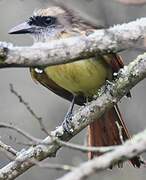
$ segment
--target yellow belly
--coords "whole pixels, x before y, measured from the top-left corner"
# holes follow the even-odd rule
[[[89,96],[94,95],[98,88],[102,85],[104,84],[106,79],[111,79],[112,77],[112,70],[105,64],[103,58],[102,60],[101,58],[96,60],[94,59],[82,60],[75,62],[62,65],[51,66],[46,68],[45,69],[46,74],[57,84],[70,92],[76,94],[83,94],[87,96]]]

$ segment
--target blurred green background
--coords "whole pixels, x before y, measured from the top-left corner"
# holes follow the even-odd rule
[[[12,83],[16,89],[31,106],[38,115],[42,117],[46,126],[50,131],[61,123],[69,105],[69,102],[55,95],[40,85],[33,82],[29,73],[29,69],[17,68],[13,68],[9,69],[0,69],[0,121],[3,122],[12,123],[29,132],[35,136],[41,138],[45,137],[41,131],[37,121],[32,117],[26,109],[10,91],[9,88],[9,84]],[[130,21],[140,17],[146,16],[146,5],[140,6],[127,6],[119,3],[114,0],[73,0],[75,1],[67,0],[62,2],[67,3],[70,7],[79,11],[83,16],[87,16],[94,20],[98,24],[104,24],[107,26]],[[9,29],[23,21],[30,16],[35,9],[46,7],[53,3],[48,0],[12,0],[14,1],[6,0],[0,0],[0,41],[5,41],[14,43],[16,45],[32,45],[32,39],[28,36],[8,35]],[[132,98],[131,100],[123,98],[120,104],[120,106],[127,124],[132,134],[136,133],[142,130],[146,127],[146,122],[145,118],[146,114],[146,97],[145,93],[146,85],[146,81],[144,80],[135,87],[132,91]],[[138,169],[134,168],[127,163],[123,169],[114,168],[113,170],[108,170],[91,177],[90,179],[110,180],[123,179],[127,180],[130,178],[134,180],[144,180],[146,175],[145,167]],[[57,152],[57,157],[46,160],[46,162],[53,163],[64,163],[72,165],[76,165],[88,159],[86,155],[69,149],[63,148]],[[34,167],[16,179],[23,180],[27,179],[36,180],[42,179],[45,180],[52,180],[63,175],[64,172],[59,172],[54,170],[42,169],[38,167]],[[19,144],[16,142],[26,142],[24,138],[17,134],[9,130],[0,129],[0,135],[2,140],[19,150],[26,147]],[[125,64],[137,56],[140,52],[133,50],[122,53]],[[83,144],[86,139],[86,132],[85,130],[72,140],[73,142]],[[10,161],[9,160],[2,151],[0,154],[0,168]]]

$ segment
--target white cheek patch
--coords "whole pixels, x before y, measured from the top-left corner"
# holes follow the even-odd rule
[[[60,33],[65,29],[61,28],[53,27],[49,27],[47,28],[42,28],[41,30],[41,28],[37,31],[33,33],[31,33],[32,38],[33,36],[34,42],[34,43],[41,42],[48,42],[52,40],[59,39],[60,35],[59,37]]]

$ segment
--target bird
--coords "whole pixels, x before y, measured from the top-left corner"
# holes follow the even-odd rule
[[[46,67],[36,67],[30,68],[30,71],[32,78],[56,94],[72,102],[65,117],[63,123],[64,130],[68,132],[70,131],[70,123],[73,112],[74,103],[81,106],[92,100],[98,89],[108,81],[112,81],[114,78],[113,74],[118,72],[124,66],[122,58],[118,54],[112,53],[102,55],[96,53],[95,57],[85,59],[81,59],[78,61],[65,64],[55,65],[50,66]],[[48,42],[65,38],[74,37],[80,35],[86,36],[100,28],[96,24],[92,23],[85,18],[81,17],[78,13],[69,8],[65,6],[52,6],[34,11],[33,15],[24,22],[12,28],[9,32],[9,34],[29,34],[33,37],[34,43],[43,42]],[[104,146],[117,145],[121,144],[125,141],[131,137],[121,114],[117,104],[115,104],[112,108],[108,110],[97,120],[92,123],[88,126],[88,146]],[[137,156],[130,160],[131,164],[135,167],[140,167],[142,163],[141,157]],[[88,152],[88,158],[91,159],[102,154],[93,152]],[[117,123],[121,128],[121,134],[120,136],[119,129]],[[126,94],[130,97],[130,92]]]

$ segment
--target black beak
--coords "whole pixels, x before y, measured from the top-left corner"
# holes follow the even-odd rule
[[[21,34],[32,33],[33,32],[33,28],[26,22],[23,23],[18,25],[11,29],[8,33],[11,34]]]

